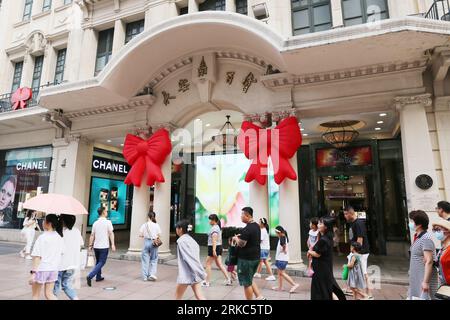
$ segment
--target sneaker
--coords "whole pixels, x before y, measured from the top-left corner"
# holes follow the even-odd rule
[[[226,280],[225,279],[224,285],[227,286],[232,286],[232,280],[230,279]]]
[[[284,289],[282,288],[280,288],[277,286],[270,288],[275,291],[284,291]]]
[[[23,251],[19,251],[21,252],[19,253],[22,258],[25,258],[25,255]]]
[[[267,300],[264,296],[260,296],[260,297],[255,298],[255,300]]]
[[[264,280],[269,281],[276,281],[276,279],[274,275],[268,277]]]
[[[343,291],[345,295],[349,296],[353,296],[353,292],[350,290],[351,291],[347,290],[345,290]]]
[[[297,289],[299,286],[299,284],[295,284],[290,290],[289,293],[295,293]]]
[[[149,279],[147,278],[143,278],[144,283],[145,282],[149,281]]]
[[[104,280],[106,278],[102,277],[97,279],[96,278],[96,282],[100,282]]]
[[[205,281],[204,280],[201,284],[202,287],[210,287],[210,283]]]
[[[86,277],[87,284],[90,288],[92,285],[92,280],[88,277]]]
[[[33,258],[29,255],[28,255],[24,258],[27,260],[32,260]]]
[[[153,275],[152,275],[148,277],[148,280],[151,281],[156,281],[157,279],[157,277]]]
[[[254,278],[261,278],[261,274],[259,273],[255,273],[254,276]]]

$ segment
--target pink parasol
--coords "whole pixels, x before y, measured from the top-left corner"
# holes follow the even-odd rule
[[[87,215],[88,213],[84,206],[76,199],[71,196],[64,195],[60,194],[48,193],[50,194],[41,194],[34,197],[30,199],[23,204],[23,209],[29,209],[47,213],[61,214],[76,215]]]

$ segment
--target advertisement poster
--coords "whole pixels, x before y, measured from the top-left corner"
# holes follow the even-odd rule
[[[357,166],[370,165],[372,164],[372,152],[371,147],[367,146],[363,147],[348,148],[340,150],[331,148],[327,149],[320,149],[316,151],[316,164],[317,168],[330,167],[335,167],[339,165]]]
[[[211,155],[201,156],[197,156],[196,174],[196,185],[195,224],[195,233],[207,233],[210,228],[208,216],[213,213],[218,214],[222,227],[245,227],[241,220],[241,209],[246,206],[252,206],[249,199],[249,184],[244,179],[250,164],[249,160],[241,153],[239,154]],[[268,186],[269,190],[270,220],[271,231],[275,228],[278,222],[278,187],[273,180],[273,172],[270,176]]]
[[[97,177],[92,177],[90,199],[89,214],[88,225],[91,226],[98,218],[98,208],[102,206],[108,209],[108,217],[111,221],[113,225],[125,224],[126,203],[127,197],[127,187],[122,180],[109,179]]]

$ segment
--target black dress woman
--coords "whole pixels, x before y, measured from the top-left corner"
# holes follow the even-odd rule
[[[346,300],[345,296],[336,281],[333,275],[333,231],[334,219],[330,217],[320,218],[318,226],[319,234],[319,239],[312,249],[308,251],[308,257],[312,257],[312,268],[314,272],[311,285],[311,300],[332,300],[337,299],[342,300]]]

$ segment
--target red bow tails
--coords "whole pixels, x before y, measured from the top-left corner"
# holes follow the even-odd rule
[[[279,185],[287,178],[293,180],[297,180],[297,175],[294,169],[289,162],[289,159],[293,157],[302,143],[302,137],[300,128],[298,123],[296,117],[290,117],[283,120],[273,129],[264,129],[248,121],[244,121],[241,127],[241,131],[238,137],[238,145],[248,159],[252,160],[250,167],[246,174],[245,181],[249,183],[255,179],[260,185],[265,185],[267,180],[267,171],[269,156],[273,165],[275,182]]]
[[[145,172],[147,173],[147,178],[146,182],[148,186],[153,186],[157,182],[165,182],[165,180],[161,170],[161,167],[167,156],[171,153],[172,147],[169,132],[165,129],[159,129],[147,140],[142,139],[139,137],[129,134],[126,137],[124,145],[123,154],[131,169],[126,178],[124,183],[128,185],[132,184],[137,187],[141,187],[141,182]]]
[[[32,98],[32,91],[31,89],[27,87],[22,87],[24,88],[19,88],[12,94],[11,99],[11,101],[12,105],[13,103],[12,110],[15,110],[19,108],[23,110],[26,106],[26,102]]]

